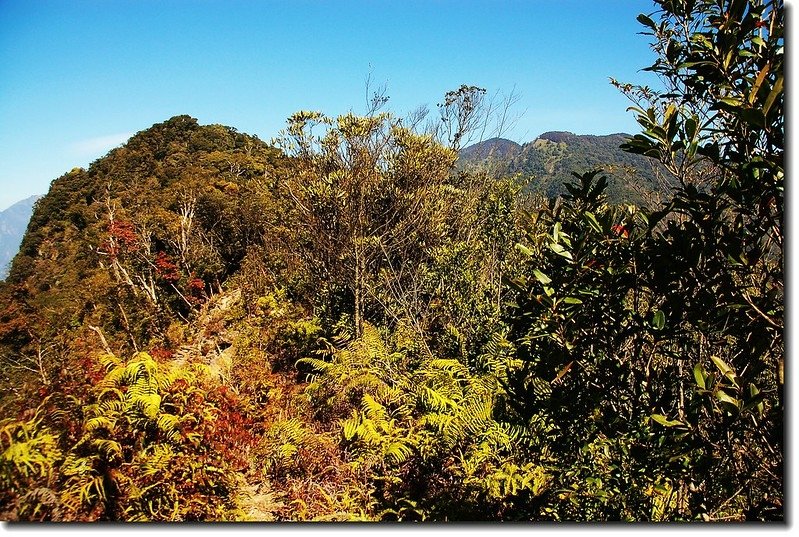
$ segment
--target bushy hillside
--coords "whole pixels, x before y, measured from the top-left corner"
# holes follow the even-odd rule
[[[660,3],[660,21],[639,17],[665,58],[651,68],[686,91],[680,99],[618,84],[636,103],[642,133],[624,141],[624,151],[656,162],[677,180],[656,208],[615,202],[609,174],[576,169],[558,197],[524,196],[525,183],[488,164],[459,169],[457,148],[485,90],[467,85],[446,94],[439,108],[444,128],[420,132],[381,108],[380,97],[366,116],[300,111],[289,118],[274,147],[234,129],[179,116],[141,132],[85,169],[75,169],[52,182],[51,191],[38,202],[8,280],[0,285],[0,519],[16,521],[308,521],[784,521],[784,147],[782,7],[767,10],[752,0],[721,13],[716,3]],[[521,148],[495,139],[496,153],[555,177],[565,167],[601,160],[619,140],[550,133]],[[576,147],[594,147],[580,162]],[[712,126],[698,118],[713,110]]]
[[[465,148],[460,152],[461,166],[473,166],[490,169],[494,173],[509,175],[519,174],[527,192],[553,198],[565,194],[564,183],[572,179],[572,172],[582,173],[601,168],[609,177],[608,194],[611,200],[618,203],[624,202],[654,206],[667,195],[674,182],[673,176],[657,163],[644,157],[624,152],[621,147],[630,135],[616,134],[602,136],[578,135],[568,132],[545,132],[531,142],[520,145],[506,139],[491,139]]]
[[[77,168],[54,181],[48,194],[37,203],[26,234],[6,282],[25,296],[27,304],[42,316],[41,324],[53,332],[93,323],[128,332],[129,339],[167,328],[144,320],[156,314],[164,323],[173,316],[186,315],[226,278],[240,267],[250,249],[262,244],[264,219],[276,219],[279,215],[265,213],[254,202],[256,189],[264,188],[265,178],[280,161],[280,153],[257,139],[223,126],[199,126],[193,118],[179,116],[135,135],[127,143],[91,165],[88,170]],[[129,316],[126,308],[143,308],[146,314]]]

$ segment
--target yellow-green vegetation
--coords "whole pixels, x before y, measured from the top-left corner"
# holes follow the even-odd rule
[[[60,176],[36,206],[27,234],[0,293],[0,519],[16,521],[307,521],[727,521],[784,519],[784,401],[783,210],[784,206],[783,9],[781,0],[656,1],[655,13],[638,17],[659,58],[651,68],[667,85],[665,92],[614,82],[631,99],[642,130],[621,147],[665,175],[661,201],[644,204],[602,170],[578,170],[548,198],[531,196],[528,178],[490,173],[504,168],[457,163],[461,143],[478,124],[483,89],[465,85],[444,95],[439,126],[428,130],[386,111],[379,95],[365,115],[293,114],[275,147],[229,128],[179,116],[144,131],[90,166]],[[553,133],[531,145],[552,173],[573,159],[566,133]]]

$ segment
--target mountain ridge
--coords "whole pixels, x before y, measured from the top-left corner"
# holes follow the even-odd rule
[[[495,173],[507,175],[521,174],[527,182],[525,188],[527,192],[556,196],[564,192],[562,184],[571,179],[571,171],[586,171],[590,168],[602,167],[611,177],[609,192],[614,201],[642,202],[641,184],[634,188],[629,185],[637,179],[643,179],[644,190],[656,190],[652,174],[647,171],[652,165],[648,160],[622,152],[618,147],[629,134],[619,133],[604,135],[578,134],[568,131],[545,131],[529,142],[520,143],[506,138],[496,137],[472,144],[460,150],[460,165],[484,165],[490,163]],[[34,195],[18,202],[0,212],[0,281],[8,276],[12,261],[22,246],[28,224],[34,214],[34,203],[46,195]],[[186,123],[188,130],[198,126],[187,116],[176,116],[165,122],[157,124],[134,135],[125,144],[108,152],[106,156],[138,149],[146,141],[151,143],[153,136],[157,139],[166,124]],[[167,147],[157,143],[153,156],[157,158],[168,151]],[[97,160],[95,164],[102,165],[104,157]],[[567,169],[570,163],[575,165],[574,169]],[[608,146],[617,146],[608,152]]]
[[[669,188],[668,180],[661,179],[668,176],[649,159],[622,151],[620,147],[630,135],[623,132],[605,135],[577,134],[567,131],[547,131],[528,142],[520,144],[504,138],[494,138],[473,144],[460,151],[459,167],[464,168],[475,167],[488,169],[492,174],[509,176],[520,175],[525,192],[550,197],[556,197],[565,193],[564,183],[571,180],[573,172],[581,173],[600,168],[609,178],[608,194],[611,201],[618,203],[651,204],[651,199]]]
[[[0,211],[0,280],[4,280],[8,273],[8,268],[13,258],[16,254],[22,241],[32,214],[35,204],[43,195],[33,195],[16,202],[4,210]]]

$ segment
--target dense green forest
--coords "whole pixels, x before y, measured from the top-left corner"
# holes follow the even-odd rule
[[[655,0],[654,12],[638,18],[658,59],[649,68],[664,84],[660,90],[612,81],[630,100],[642,132],[608,139],[629,154],[630,176],[569,149],[572,137],[556,133],[495,156],[506,164],[457,158],[469,130],[479,123],[483,89],[465,85],[444,95],[431,129],[390,112],[381,94],[364,115],[297,112],[274,143],[181,115],[139,133],[86,169],[76,168],[53,181],[49,192],[37,202],[21,248],[0,291],[0,519],[34,521],[360,520],[365,521],[784,521],[783,271],[784,127],[783,83],[784,10],[781,0]],[[548,167],[567,179],[555,190],[530,188]],[[624,180],[644,175],[647,188],[635,190]]]
[[[629,203],[654,209],[667,197],[674,177],[657,162],[642,155],[626,152],[621,149],[628,135],[616,134],[602,136],[578,135],[568,132],[545,132],[531,142],[522,145],[500,138],[493,138],[470,146],[461,150],[458,167],[462,169],[477,169],[496,176],[516,176],[524,194],[538,194],[548,197],[562,196],[568,192],[564,185],[572,179],[572,174],[600,168],[608,178],[607,197],[609,204]]]

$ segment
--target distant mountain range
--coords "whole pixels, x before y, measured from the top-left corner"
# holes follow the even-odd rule
[[[622,133],[599,136],[595,135],[577,135],[570,132],[555,131],[543,133],[531,142],[521,144],[502,138],[494,138],[463,148],[460,153],[460,167],[484,167],[499,175],[521,175],[526,184],[525,191],[532,193],[539,193],[548,197],[554,197],[566,192],[563,184],[573,178],[572,172],[582,173],[600,167],[609,178],[608,195],[613,202],[645,203],[649,193],[668,189],[668,182],[659,181],[658,177],[667,177],[652,159],[624,152],[619,147],[629,136]]]
[[[34,204],[41,196],[34,195],[16,203],[4,210],[0,212],[0,280],[5,279],[8,273],[8,269],[9,265],[19,249],[23,237],[26,231],[33,209]]]

